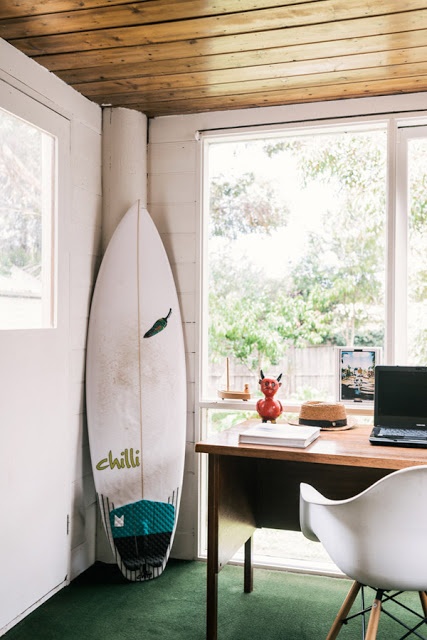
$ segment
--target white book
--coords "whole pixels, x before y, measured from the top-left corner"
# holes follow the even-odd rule
[[[243,444],[257,444],[305,448],[320,435],[320,427],[304,426],[296,426],[288,424],[277,424],[261,423],[242,431],[239,435],[239,442]]]

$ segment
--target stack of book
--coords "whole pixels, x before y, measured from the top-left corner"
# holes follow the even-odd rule
[[[320,434],[320,427],[302,426],[296,426],[288,424],[275,424],[261,423],[242,431],[239,435],[239,442],[243,444],[256,444],[305,448],[317,438]]]

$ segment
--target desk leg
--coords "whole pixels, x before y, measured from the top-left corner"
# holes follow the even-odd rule
[[[218,594],[218,548],[219,542],[218,538],[219,514],[218,501],[219,503],[219,463],[218,456],[209,456],[208,471],[208,512],[207,545],[207,579],[206,640],[217,640]]]
[[[252,554],[252,536],[245,542],[244,553],[244,593],[251,593],[253,590],[253,577]]]
[[[207,598],[206,621],[207,625],[206,630],[206,640],[217,640],[217,629],[218,607],[218,575],[215,571],[211,571],[208,564],[207,579]]]
[[[252,591],[251,537],[256,528],[254,510],[255,478],[253,461],[242,457],[226,456],[210,454],[208,462],[208,523],[207,576],[207,640],[217,640],[218,588],[218,575],[220,571],[240,548],[245,544],[244,590],[248,592]]]

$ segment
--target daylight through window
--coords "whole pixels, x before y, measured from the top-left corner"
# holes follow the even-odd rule
[[[408,354],[407,363],[416,365],[420,364],[427,365],[427,256],[426,252],[427,236],[427,137],[417,137],[408,140],[408,214],[409,218],[408,231],[408,282],[407,297],[408,319]],[[423,136],[427,136],[427,131],[419,131]]]
[[[285,137],[209,143],[208,148],[208,188],[209,192],[207,286],[208,323],[206,332],[207,350],[203,396],[212,399],[224,383],[225,363],[228,357],[232,389],[243,389],[246,383],[256,394],[260,369],[272,375],[281,374],[287,401],[312,399],[333,400],[336,394],[335,361],[337,346],[384,347],[385,313],[386,129],[382,126],[374,129],[295,134]]]
[[[53,326],[53,302],[52,298],[53,278],[53,218],[55,195],[54,167],[55,141],[54,137],[0,108],[0,329],[40,328]]]

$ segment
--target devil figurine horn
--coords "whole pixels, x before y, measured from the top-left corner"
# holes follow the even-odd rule
[[[260,370],[260,375],[261,379],[265,379],[263,378],[265,377],[262,370]]]
[[[282,372],[281,374],[279,374],[278,378],[277,376],[277,381],[280,382],[282,376]]]

